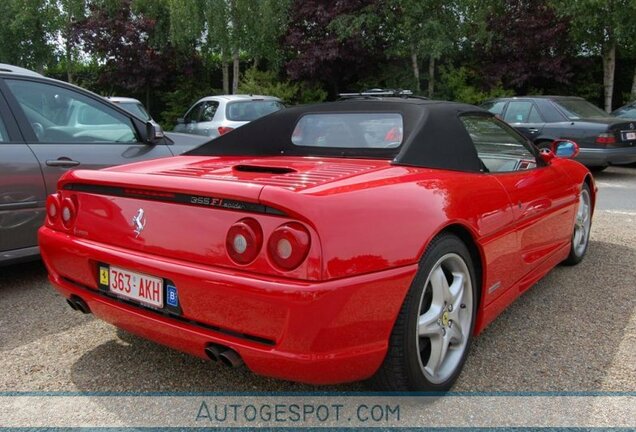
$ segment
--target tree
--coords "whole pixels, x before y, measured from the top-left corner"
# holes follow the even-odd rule
[[[526,94],[532,88],[548,88],[554,83],[567,84],[572,74],[570,69],[572,45],[567,37],[569,23],[566,18],[557,18],[553,9],[545,0],[503,0],[500,4],[490,8],[485,19],[485,29],[488,33],[487,39],[477,43],[475,47],[481,64],[480,68],[485,81],[491,88],[501,82],[505,87],[515,89],[518,94]]]
[[[289,59],[285,66],[287,73],[292,80],[304,79],[319,82],[330,87],[331,96],[337,95],[341,86],[378,69],[378,59],[383,59],[382,39],[378,33],[362,31],[343,36],[331,26],[342,15],[355,14],[374,2],[371,0],[295,0],[292,4],[288,29],[282,42],[287,49]]]
[[[631,100],[636,100],[636,65],[634,68],[634,71],[632,83],[631,92],[630,91]]]
[[[276,68],[282,61],[279,38],[284,33],[287,19],[287,7],[289,0],[191,0],[187,1],[177,0],[168,0],[170,19],[170,29],[171,41],[179,47],[188,46],[199,50],[205,59],[220,59],[224,93],[236,93],[240,80],[240,64],[241,58],[251,59],[256,67],[262,60],[267,60]],[[230,89],[230,63],[232,63],[232,85]]]
[[[604,108],[608,112],[612,111],[612,101],[614,89],[614,80],[617,48],[631,48],[633,44],[633,30],[636,20],[636,2],[632,0],[553,0],[554,5],[560,15],[569,17],[571,21],[570,32],[574,39],[581,44],[581,53],[601,54],[603,66]]]
[[[87,5],[87,0],[57,0],[57,5],[58,13],[56,26],[59,30],[60,36],[64,43],[64,48],[63,52],[64,56],[67,75],[67,81],[73,83],[73,71],[76,60],[79,54],[77,46],[74,43],[74,30],[76,22],[83,20],[85,17]]]
[[[2,0],[0,4],[0,55],[0,61],[42,72],[47,64],[51,63],[55,57],[55,48],[54,41],[57,30],[55,17],[58,12],[55,6],[46,0]]]
[[[332,26],[343,39],[359,35],[364,35],[375,34],[385,42],[386,46],[384,52],[388,58],[395,57],[408,59],[412,72],[416,92],[420,92],[420,63],[422,58],[428,58],[428,96],[433,97],[435,85],[435,63],[454,46],[457,40],[461,14],[459,1],[425,0],[384,0],[371,3],[360,10],[341,15],[334,20]]]
[[[460,13],[457,2],[438,0],[394,0],[401,10],[396,28],[403,30],[398,35],[404,42],[409,51],[417,90],[420,91],[419,68],[419,58],[428,57],[428,97],[434,97],[435,82],[435,63],[455,45],[460,18]]]
[[[279,40],[285,35],[288,25],[291,0],[260,0],[258,1],[248,1],[248,8],[243,19],[245,27],[243,37],[245,46],[242,47],[248,54],[253,61],[253,67],[257,69],[261,62],[265,61],[271,69],[277,71],[282,65],[284,57],[284,51]]]
[[[133,92],[145,92],[145,105],[150,110],[150,97],[152,89],[163,87],[168,79],[174,75],[174,53],[168,46],[161,49],[151,46],[150,41],[156,22],[140,14],[134,14],[131,9],[131,0],[119,0],[119,7],[113,8],[106,5],[91,5],[89,16],[75,25],[75,38],[83,44],[84,50],[105,63],[103,72],[100,77],[100,82],[123,88]]]

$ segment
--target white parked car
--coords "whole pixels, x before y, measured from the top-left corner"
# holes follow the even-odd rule
[[[205,97],[196,102],[187,112],[183,118],[178,119],[174,131],[213,137],[217,137],[261,117],[284,108],[282,101],[276,97],[256,95],[219,95]]]
[[[122,97],[112,96],[107,98],[109,101],[119,106],[127,111],[143,120],[148,121],[152,120],[151,116],[148,113],[144,106],[139,100],[132,98],[126,97]]]

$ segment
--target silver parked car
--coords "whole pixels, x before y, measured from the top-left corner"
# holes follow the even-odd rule
[[[57,180],[67,170],[76,168],[95,169],[180,154],[210,140],[201,136],[162,132],[157,124],[134,115],[100,96],[70,84],[47,78],[34,72],[6,64],[0,64],[0,265],[32,259],[38,257],[37,230],[44,222],[46,197],[57,190]]]
[[[201,135],[214,138],[224,134],[249,122],[284,108],[282,101],[276,97],[255,95],[220,95],[205,97],[196,102],[187,112],[183,118],[178,119],[174,132],[180,132]]]
[[[138,100],[133,98],[125,97],[111,96],[106,98],[111,102],[119,106],[134,115],[135,115],[145,121],[149,121],[153,119],[152,118],[147,111],[143,104]]]

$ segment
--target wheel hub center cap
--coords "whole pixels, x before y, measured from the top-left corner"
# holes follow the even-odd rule
[[[448,327],[449,321],[449,314],[448,310],[445,310],[441,318],[441,323],[443,327]]]

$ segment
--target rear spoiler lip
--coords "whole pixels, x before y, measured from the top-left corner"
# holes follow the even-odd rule
[[[133,188],[166,192],[184,193],[221,196],[224,198],[244,200],[252,202],[259,202],[260,193],[264,186],[251,183],[244,183],[213,179],[204,179],[189,177],[172,176],[150,173],[137,173],[99,170],[72,170],[63,175],[58,183],[58,189],[65,189],[68,184],[79,184]]]
[[[161,175],[126,173],[107,171],[76,170],[69,172],[62,177],[58,183],[58,190],[67,190],[111,196],[117,196],[137,199],[167,202],[211,208],[286,216],[287,213],[276,208],[261,204],[259,197],[264,186],[247,183],[241,183],[219,180],[174,177]]]

